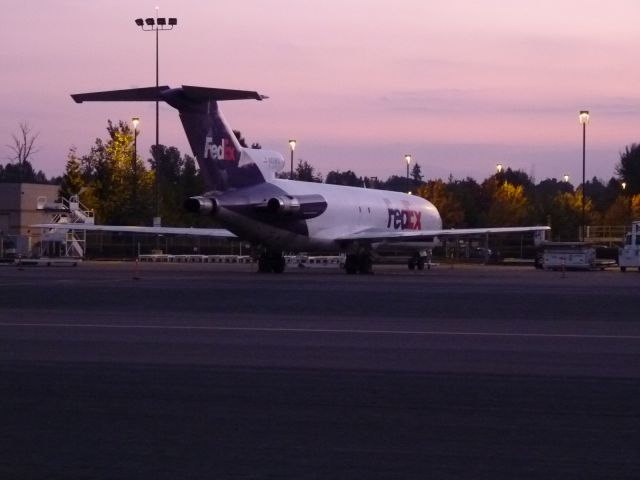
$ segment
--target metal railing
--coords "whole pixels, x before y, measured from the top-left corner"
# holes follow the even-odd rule
[[[625,225],[614,225],[612,226],[585,226],[585,232],[584,239],[591,242],[596,241],[623,241],[625,234],[629,231],[630,227]]]

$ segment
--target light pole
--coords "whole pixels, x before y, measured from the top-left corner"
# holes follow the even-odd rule
[[[566,174],[563,176],[563,180],[565,183],[569,183],[570,178],[568,174]]]
[[[132,171],[133,177],[132,194],[134,205],[137,201],[137,183],[138,179],[137,170],[137,142],[139,119],[138,117],[133,117],[132,122],[134,129],[134,145],[132,163]]]
[[[629,195],[627,199],[627,214],[629,218],[629,223],[631,222],[632,218],[631,219],[632,213],[632,208],[631,195]],[[623,197],[627,197],[626,193],[626,189],[627,183],[623,181],[622,183],[621,181],[621,185],[623,192]]]
[[[159,83],[159,31],[172,30],[177,24],[177,18],[170,18],[158,17],[158,11],[159,7],[156,7],[156,15],[155,19],[150,17],[143,20],[142,18],[135,19],[135,23],[144,31],[150,31],[155,32],[156,40],[156,90],[158,89]],[[159,158],[154,158],[155,162],[155,198],[156,216],[154,219],[154,226],[161,226],[159,198]],[[155,148],[153,153],[155,157],[158,153],[159,139],[159,102],[156,98],[156,129]]]
[[[296,141],[295,139],[291,139],[289,140],[290,152],[290,180],[293,180],[293,164],[294,152],[296,145]]]
[[[133,162],[133,166],[134,170],[135,170],[137,162],[136,163],[137,157],[137,146],[138,126],[140,121],[138,117],[134,117],[132,118],[132,122],[134,129],[134,149]]]
[[[585,174],[586,145],[586,126],[589,121],[589,110],[583,110],[579,112],[579,121],[583,128],[582,157],[582,189],[581,208],[582,212],[581,217],[581,225],[582,223],[581,231],[580,240],[584,240],[585,218],[585,199],[586,195]]]
[[[412,158],[410,154],[406,154],[404,158],[405,158],[407,167],[406,172],[407,190],[408,194],[411,194],[410,184],[409,175],[409,168],[411,161]]]

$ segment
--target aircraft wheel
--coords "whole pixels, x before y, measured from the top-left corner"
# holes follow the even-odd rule
[[[271,270],[271,265],[268,258],[264,255],[261,255],[258,260],[258,272],[261,273],[269,273]]]
[[[285,269],[286,263],[282,252],[276,251],[266,251],[261,254],[258,261],[258,272],[263,273],[282,273]]]
[[[274,257],[272,260],[272,268],[274,273],[278,273],[279,274],[284,272],[286,264],[285,261],[284,257],[281,253],[278,257]]]
[[[357,273],[358,267],[358,265],[357,256],[352,254],[348,254],[345,261],[344,268],[347,274],[353,274]]]
[[[360,255],[358,261],[358,269],[359,273],[364,274],[368,274],[372,273],[372,262],[371,255],[367,253]]]

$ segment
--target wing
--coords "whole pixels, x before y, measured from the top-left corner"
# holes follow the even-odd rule
[[[175,235],[183,235],[204,236],[220,238],[237,238],[237,236],[225,229],[195,228],[165,227],[118,226],[110,225],[97,225],[77,223],[78,224],[56,223],[50,224],[40,224],[30,225],[34,228],[42,228],[60,230],[93,231],[104,231],[128,233],[168,234]]]
[[[371,228],[340,237],[336,241],[367,241],[376,242],[385,241],[389,242],[400,241],[429,241],[436,237],[475,235],[536,232],[550,230],[549,226],[531,226],[529,227],[506,227],[484,228],[433,230],[409,230],[391,231],[384,229]]]

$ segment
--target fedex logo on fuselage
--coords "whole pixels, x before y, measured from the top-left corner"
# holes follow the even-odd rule
[[[214,160],[236,161],[236,150],[233,144],[228,140],[224,138],[221,139],[221,145],[214,144],[213,137],[207,136],[206,139],[204,149],[204,158],[210,158]]]
[[[388,208],[388,219],[387,228],[401,229],[404,230],[421,230],[421,211],[406,209],[398,209]]]

